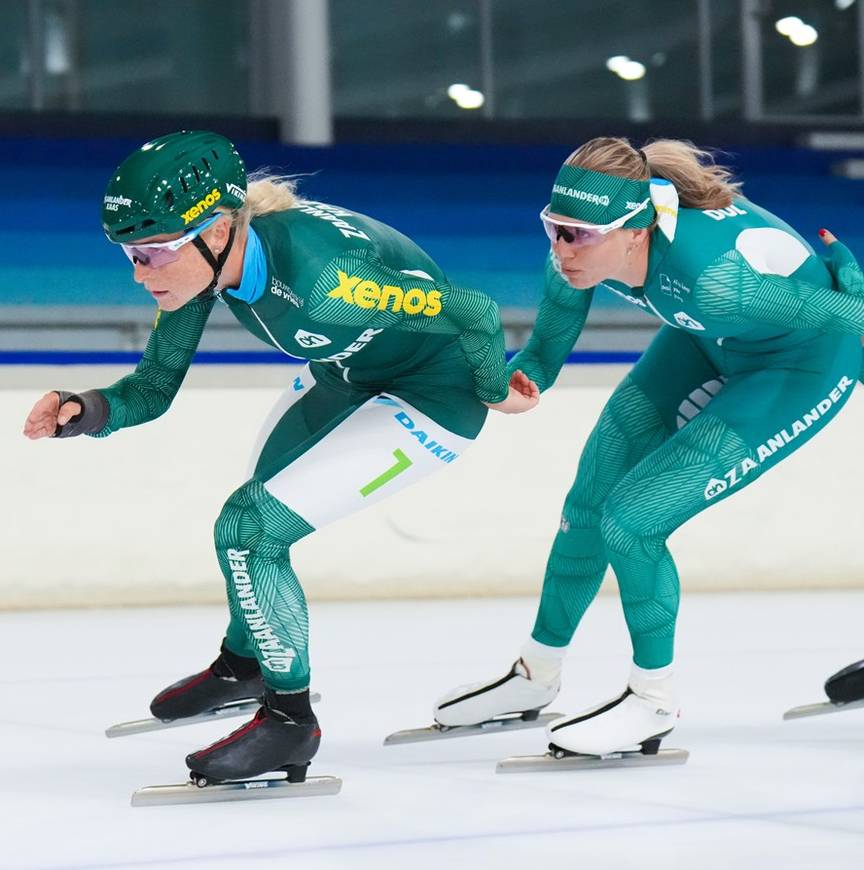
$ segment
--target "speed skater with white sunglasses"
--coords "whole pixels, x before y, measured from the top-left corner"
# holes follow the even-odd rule
[[[300,198],[291,178],[248,173],[233,143],[213,132],[184,130],[147,143],[123,160],[110,181],[101,208],[107,239],[121,247],[133,266],[135,279],[155,300],[160,311],[138,368],[111,386],[75,394],[52,390],[34,405],[23,430],[30,439],[87,434],[101,439],[122,428],[144,424],[167,411],[186,374],[214,304],[224,304],[245,329],[283,355],[308,364],[288,373],[284,392],[261,428],[246,482],[228,498],[215,524],[216,557],[226,582],[231,618],[218,656],[210,667],[165,688],[150,703],[154,718],[175,722],[226,710],[243,698],[263,700],[254,719],[226,738],[186,757],[197,783],[244,780],[278,768],[300,781],[319,746],[320,730],[310,705],[309,619],[304,593],[292,565],[293,545],[322,526],[362,509],[456,462],[480,432],[489,409],[516,414],[538,404],[537,386],[509,387],[502,327],[496,303],[482,292],[452,284],[431,257],[398,230],[347,208]],[[218,429],[220,409],[215,408],[200,437]]]
[[[666,539],[692,517],[746,488],[820,432],[843,408],[860,376],[864,314],[861,272],[850,252],[825,230],[819,232],[829,251],[824,261],[805,238],[780,218],[742,196],[739,183],[706,152],[682,140],[658,140],[637,148],[621,138],[598,138],[577,149],[561,167],[540,218],[550,242],[543,295],[531,339],[509,365],[545,390],[553,384],[582,330],[594,293],[613,292],[662,324],[650,346],[612,394],[584,448],[549,557],[534,628],[509,672],[493,681],[460,687],[437,701],[433,716],[445,728],[473,726],[517,713],[530,720],[557,696],[567,646],[610,566],[617,579],[633,652],[628,684],[622,694],[585,712],[550,721],[547,728],[552,760],[575,764],[571,756],[638,757],[643,764],[675,725],[680,711],[674,677],[674,642],[680,582]]]

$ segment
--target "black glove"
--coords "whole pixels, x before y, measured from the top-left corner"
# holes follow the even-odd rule
[[[109,414],[109,407],[107,401],[101,392],[97,390],[89,390],[79,394],[56,390],[60,403],[61,408],[67,401],[75,401],[81,405],[82,411],[73,417],[66,423],[62,425],[58,424],[52,437],[63,438],[97,432],[104,428],[107,422]]]

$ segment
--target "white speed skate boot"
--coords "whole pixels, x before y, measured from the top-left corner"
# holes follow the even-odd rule
[[[633,665],[626,691],[618,697],[572,716],[562,717],[548,724],[549,752],[544,756],[509,759],[499,763],[498,772],[557,768],[570,769],[684,763],[689,754],[682,750],[660,750],[660,742],[674,729],[680,710],[673,687],[671,666],[653,670],[646,670]]]
[[[397,732],[384,739],[386,745],[447,737],[453,737],[538,727],[560,717],[555,713],[540,714],[540,710],[552,702],[559,692],[561,667],[566,648],[550,647],[530,639],[522,648],[520,657],[505,675],[495,680],[460,686],[436,701],[433,714],[436,724],[430,727]]]

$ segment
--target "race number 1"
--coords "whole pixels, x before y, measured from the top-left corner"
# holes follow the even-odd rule
[[[380,475],[371,481],[359,490],[361,496],[366,497],[393,479],[412,465],[412,460],[404,454],[399,448],[393,451],[393,455],[396,460],[395,464]]]

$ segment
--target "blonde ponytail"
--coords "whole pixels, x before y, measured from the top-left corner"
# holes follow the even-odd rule
[[[739,195],[742,183],[733,181],[733,173],[728,168],[716,164],[712,154],[685,140],[659,139],[650,142],[643,147],[652,173],[673,183],[678,192],[681,206],[700,209],[723,208],[731,205],[733,197]]]
[[[672,182],[678,191],[680,204],[684,207],[702,209],[727,207],[732,203],[732,198],[740,193],[741,183],[732,180],[733,174],[728,168],[715,164],[712,154],[685,140],[659,139],[650,141],[640,149],[636,149],[627,139],[619,137],[599,137],[588,141],[567,158],[566,164],[622,177],[646,180],[651,177],[660,177]]]
[[[246,228],[252,218],[267,214],[290,210],[305,202],[296,193],[297,182],[293,176],[283,176],[262,171],[257,171],[248,175],[247,196],[243,207],[236,212],[234,224],[238,229]]]

